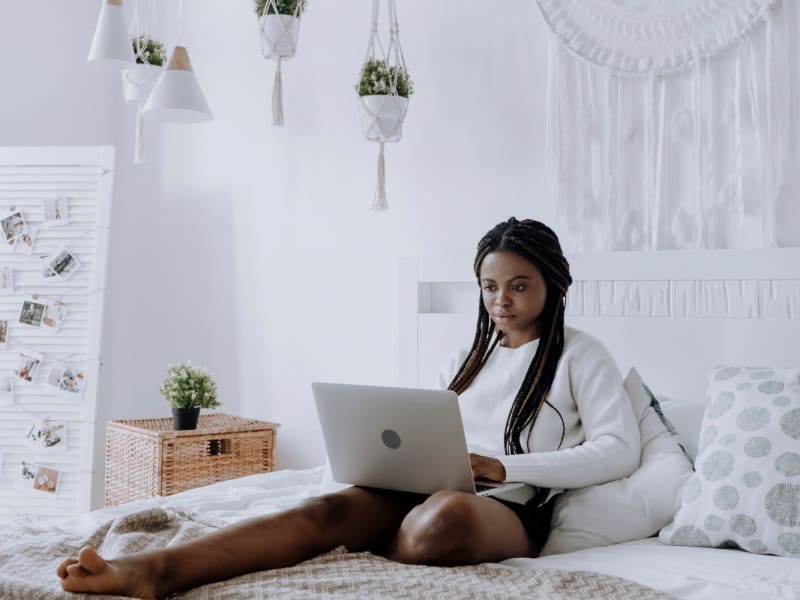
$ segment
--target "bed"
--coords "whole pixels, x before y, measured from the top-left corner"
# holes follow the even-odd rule
[[[615,355],[623,371],[633,365],[664,401],[663,410],[673,417],[689,453],[696,457],[708,370],[718,364],[798,366],[800,352],[800,252],[796,248],[761,251],[725,251],[598,254],[570,257],[575,281],[568,300],[568,324],[600,337]],[[800,598],[800,563],[797,556],[775,556],[731,549],[670,545],[648,536],[638,539],[571,552],[469,567],[445,568],[399,565],[365,553],[346,553],[341,549],[290,569],[259,573],[193,590],[180,598],[338,597],[615,598],[757,599]],[[287,470],[224,482],[170,496],[105,509],[58,521],[7,522],[0,529],[0,598],[75,598],[61,592],[53,571],[60,560],[90,542],[108,556],[178,542],[226,524],[289,507],[332,486],[324,467],[295,471]],[[467,256],[403,259],[399,271],[399,383],[412,386],[433,386],[439,370],[456,347],[471,340],[476,291]]]

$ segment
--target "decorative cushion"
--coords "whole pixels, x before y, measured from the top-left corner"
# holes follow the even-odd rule
[[[641,463],[639,468],[627,478],[589,487],[567,491],[556,497],[549,539],[540,554],[555,554],[649,537],[655,534],[672,519],[679,506],[683,486],[691,474],[691,465],[684,455],[675,438],[667,429],[651,404],[651,399],[638,373],[632,368],[623,382],[638,420],[641,437]]]
[[[684,490],[681,506],[672,523],[661,531],[659,537],[662,542],[675,545],[733,547],[756,553],[800,557],[800,369],[751,368],[747,367],[717,367],[710,374],[707,390],[708,405],[704,415],[696,462],[696,473],[691,477]]]

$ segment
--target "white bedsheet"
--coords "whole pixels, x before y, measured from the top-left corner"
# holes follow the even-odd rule
[[[655,537],[616,545],[530,559],[511,559],[503,563],[522,568],[546,568],[586,570],[626,578],[679,598],[694,600],[759,600],[800,599],[800,559],[753,554],[737,550],[671,546],[660,543]]]
[[[510,559],[503,564],[525,569],[545,568],[592,571],[629,579],[679,598],[694,600],[800,600],[800,559],[749,554],[743,551],[667,546],[651,538],[627,543],[532,559]],[[169,496],[104,509],[76,517],[71,523],[61,523],[65,527],[89,531],[105,518],[149,506],[158,506],[191,515],[193,519],[213,525],[227,524],[289,508],[304,499],[331,488],[325,477],[325,468],[287,470],[236,479]]]

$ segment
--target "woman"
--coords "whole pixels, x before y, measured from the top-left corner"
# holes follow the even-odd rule
[[[292,565],[343,545],[352,551],[371,550],[401,562],[440,565],[470,564],[538,554],[548,534],[552,497],[563,489],[592,485],[627,476],[638,466],[640,440],[637,423],[616,366],[604,347],[590,336],[564,326],[565,295],[572,278],[555,233],[540,222],[513,218],[494,227],[480,240],[474,266],[481,292],[477,329],[471,349],[453,362],[448,370],[449,387],[459,394],[474,476],[497,481],[526,481],[541,490],[526,506],[461,492],[443,491],[428,496],[355,487],[311,499],[284,513],[249,520],[171,548],[141,552],[106,562],[92,548],[83,548],[76,559],[67,559],[57,569],[64,590],[154,598],[250,572]]]

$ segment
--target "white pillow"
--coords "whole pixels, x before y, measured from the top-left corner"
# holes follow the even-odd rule
[[[696,472],[686,485],[681,506],[672,523],[660,532],[660,541],[675,545],[735,547],[756,553],[800,557],[800,368],[784,369],[741,367],[717,367],[710,374],[706,395],[709,403],[704,415],[696,462]]]
[[[678,437],[678,441],[685,450],[689,458],[693,463],[697,453],[697,445],[704,412],[706,406],[705,402],[688,402],[658,395],[657,400],[664,415],[673,425]]]
[[[674,436],[669,432],[651,404],[651,399],[638,373],[632,368],[623,382],[638,420],[642,442],[640,467],[627,478],[585,488],[567,491],[556,497],[550,535],[540,555],[562,553],[649,537],[671,521],[679,507],[682,489],[692,472],[692,468]]]

